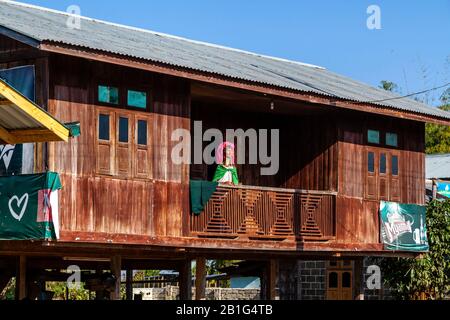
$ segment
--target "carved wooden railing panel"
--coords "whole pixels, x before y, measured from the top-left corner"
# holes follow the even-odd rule
[[[335,235],[335,194],[330,192],[311,191],[244,186],[228,186],[220,185],[209,201],[200,215],[191,215],[190,226],[192,235],[203,237],[214,238],[271,239],[275,240],[296,239],[307,241],[322,241],[332,239]]]

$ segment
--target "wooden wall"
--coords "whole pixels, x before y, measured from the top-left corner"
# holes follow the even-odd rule
[[[226,106],[195,103],[192,108],[192,115],[193,121],[202,121],[204,131],[210,128],[219,128],[224,136],[227,129],[241,129],[245,131],[249,129],[269,129],[279,129],[280,135],[279,142],[279,170],[277,174],[272,176],[263,176],[260,171],[261,165],[245,164],[238,165],[238,172],[241,183],[245,185],[314,190],[324,190],[333,191],[337,190],[337,168],[338,160],[336,126],[332,118],[326,116],[290,115],[248,112],[232,109]],[[196,179],[206,179],[211,180],[215,169],[215,165],[191,165],[192,177]],[[246,159],[248,159],[249,145],[246,141]],[[205,146],[210,143],[206,141]]]
[[[425,168],[424,137],[425,131],[424,124],[412,121],[358,113],[344,112],[338,119],[339,135],[339,162],[337,212],[337,241],[342,242],[365,243],[372,243],[379,242],[379,204],[380,200],[423,205],[425,201]],[[379,157],[375,158],[375,174],[373,182],[368,180],[368,172],[367,155],[368,151],[387,154],[389,159],[390,154],[398,156],[399,161],[398,168],[399,172],[398,177],[392,177],[388,163],[387,174],[380,178],[378,165]],[[382,135],[387,132],[398,133],[398,148],[388,147],[383,142],[380,146],[368,144],[367,139],[367,129],[380,130]],[[375,196],[368,196],[367,187],[375,188],[376,192]],[[375,184],[371,187],[369,183]]]
[[[189,174],[187,165],[176,165],[169,161],[172,146],[171,133],[174,128],[189,128],[189,117],[190,110],[189,85],[186,81],[128,69],[59,56],[51,56],[50,61],[50,93],[49,108],[52,113],[63,122],[81,121],[81,136],[66,143],[50,143],[50,169],[60,173],[64,187],[61,193],[61,216],[62,231],[79,232],[97,232],[110,234],[160,236],[180,236],[189,226],[184,226],[183,217],[189,214],[188,191]],[[150,158],[145,161],[149,168],[148,174],[136,178],[134,166],[141,165],[142,157],[127,158],[127,154],[135,154],[133,150],[126,150],[125,156],[113,153],[108,157],[97,148],[97,122],[98,110],[115,113],[132,118],[148,120]],[[138,88],[150,88],[150,112],[115,108],[97,104],[96,96],[97,84],[106,84],[133,89]],[[101,175],[98,171],[97,161],[112,162],[112,168],[119,166],[129,167],[131,170],[119,173],[114,169]],[[112,132],[116,131],[115,123],[112,121]],[[135,139],[134,130],[130,135],[130,140]]]

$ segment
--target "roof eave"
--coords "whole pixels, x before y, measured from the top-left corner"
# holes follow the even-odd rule
[[[11,29],[0,25],[0,35],[2,35],[10,38],[35,48],[39,48],[41,41]]]

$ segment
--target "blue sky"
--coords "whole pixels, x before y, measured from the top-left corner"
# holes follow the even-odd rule
[[[22,0],[24,2],[64,11],[70,5],[79,5],[82,15],[184,37],[323,66],[330,70],[376,86],[382,79],[397,82],[404,95],[441,85],[450,82],[450,0],[421,1],[417,0],[398,0],[394,1],[380,0],[315,1],[217,0],[167,0],[163,1],[145,0],[114,1],[110,0]],[[381,30],[369,30],[366,25],[368,5],[377,4],[381,10]],[[436,105],[442,89],[421,97],[431,104]]]

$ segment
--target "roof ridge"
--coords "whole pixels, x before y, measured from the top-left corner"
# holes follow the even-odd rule
[[[8,3],[14,5],[60,14],[68,16],[74,16],[82,18],[80,19],[88,20],[93,22],[102,23],[108,25],[151,34],[174,39],[185,41],[191,43],[203,45],[215,48],[227,50],[235,52],[242,53],[258,57],[284,62],[296,64],[307,67],[325,70],[326,68],[312,64],[304,63],[299,61],[291,60],[273,56],[261,54],[254,52],[211,43],[197,40],[190,39],[165,33],[154,31],[147,29],[136,27],[126,25],[89,17],[81,15],[76,15],[66,12],[48,8],[30,4],[9,0],[0,0],[0,2]]]

